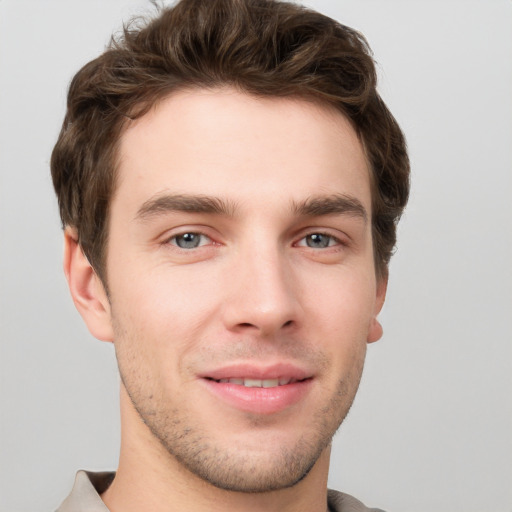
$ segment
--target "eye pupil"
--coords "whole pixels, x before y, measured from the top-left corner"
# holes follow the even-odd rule
[[[191,248],[195,248],[199,246],[200,240],[200,235],[193,233],[185,233],[176,237],[176,244],[178,247],[186,249]]]
[[[326,235],[318,233],[316,233],[307,236],[307,242],[306,242],[309,247],[319,248],[323,248],[328,247],[330,239],[330,237]]]

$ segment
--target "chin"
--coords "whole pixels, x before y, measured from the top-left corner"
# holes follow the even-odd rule
[[[186,457],[181,457],[168,450],[187,470],[216,488],[232,492],[247,493],[266,493],[293,487],[306,478],[324,451],[330,444],[330,438],[315,447],[301,440],[292,449],[280,447],[269,452],[250,452],[242,450],[237,450],[233,447],[226,451],[212,450],[202,445],[196,445],[193,454],[189,452]]]

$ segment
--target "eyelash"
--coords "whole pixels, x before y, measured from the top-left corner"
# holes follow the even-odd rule
[[[167,239],[165,243],[176,247],[179,249],[186,251],[200,248],[206,245],[215,244],[211,238],[203,233],[194,231],[188,231],[186,232],[177,234]],[[318,231],[319,232],[314,231],[305,235],[297,242],[293,245],[299,247],[307,247],[311,249],[328,249],[340,246],[346,246],[347,244],[338,238],[331,234]],[[308,240],[315,236],[328,238],[327,245],[318,247],[308,245]],[[180,246],[178,240],[182,239],[187,236],[198,237],[197,245],[194,245],[194,240],[189,241],[192,245],[189,247],[184,247]]]
[[[320,232],[315,231],[307,234],[300,239],[295,245],[302,247],[307,247],[313,249],[330,249],[334,247],[343,246],[348,245],[337,237],[328,233]],[[320,247],[313,247],[307,244],[308,237],[310,239],[315,236],[321,237],[325,237],[328,239],[327,243],[328,245]]]
[[[191,231],[188,231],[183,233],[177,234],[168,239],[166,243],[177,247],[178,248],[184,250],[189,250],[198,248],[208,244],[200,243],[206,239],[210,242],[213,242],[211,238],[203,233]],[[188,236],[199,237],[198,245],[190,247],[181,247],[178,243],[178,239],[182,239]]]

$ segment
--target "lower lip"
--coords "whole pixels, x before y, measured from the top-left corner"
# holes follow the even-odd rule
[[[303,398],[310,388],[312,379],[306,379],[306,380],[269,388],[255,387],[247,387],[240,385],[229,383],[223,383],[208,379],[202,379],[209,391],[229,405],[242,411],[266,415],[276,413],[286,409],[296,404]]]

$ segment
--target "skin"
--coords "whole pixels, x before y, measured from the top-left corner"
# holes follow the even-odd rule
[[[73,299],[94,337],[114,343],[121,375],[122,442],[119,470],[103,499],[111,511],[154,510],[284,510],[325,511],[330,440],[349,410],[359,383],[368,342],[377,341],[383,332],[376,318],[384,301],[386,283],[375,276],[371,232],[371,202],[369,172],[361,144],[346,117],[330,108],[294,98],[258,98],[229,89],[177,91],[140,119],[130,124],[122,136],[117,188],[111,204],[107,258],[108,295],[77,244],[74,229],[66,229],[65,268]],[[242,364],[264,371],[277,364],[299,369],[308,377],[299,394],[274,411],[264,407],[269,401],[249,398],[247,407],[223,399],[207,376],[219,369]],[[271,389],[268,400],[277,398]]]

